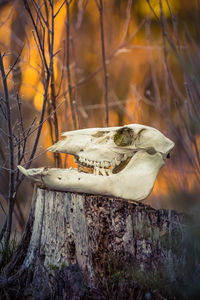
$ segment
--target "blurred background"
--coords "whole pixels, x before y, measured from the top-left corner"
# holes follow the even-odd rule
[[[156,208],[170,208],[185,211],[199,210],[200,196],[200,152],[200,96],[200,1],[176,0],[151,0],[124,0],[96,1],[90,0],[64,1],[40,1],[0,0],[0,46],[6,73],[9,72],[7,79],[11,108],[13,132],[16,136],[15,160],[15,169],[18,162],[17,157],[24,132],[28,133],[23,159],[19,163],[27,167],[38,129],[43,112],[42,130],[36,152],[31,160],[31,167],[52,166],[67,167],[76,166],[71,155],[54,156],[45,150],[60,138],[60,134],[65,131],[81,128],[125,125],[129,123],[139,123],[155,127],[175,142],[175,147],[158,177],[151,195],[144,202]],[[7,160],[8,150],[7,139],[4,133],[7,127],[5,118],[1,117],[0,124],[1,128],[0,163],[0,189],[1,197],[0,216],[2,225],[7,209],[8,173]],[[17,191],[14,215],[14,225],[19,233],[23,230],[31,202],[32,184],[23,180]],[[20,131],[21,122],[18,107],[20,103],[24,129]],[[0,86],[1,102],[4,95],[2,80]]]

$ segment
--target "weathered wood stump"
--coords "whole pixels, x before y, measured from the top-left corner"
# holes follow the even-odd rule
[[[198,265],[195,250],[191,244],[188,249],[188,229],[184,216],[174,211],[156,210],[144,204],[131,202],[119,198],[55,191],[35,187],[33,198],[32,208],[24,235],[13,260],[6,268],[4,277],[0,282],[0,287],[7,288],[15,286],[15,296],[19,294],[20,299],[38,299],[153,299],[148,297],[156,297],[155,299],[163,299],[161,295],[169,297],[181,294],[180,290],[175,288],[180,284],[184,284]],[[111,295],[112,288],[116,290],[115,296]],[[186,294],[183,290],[186,299]]]

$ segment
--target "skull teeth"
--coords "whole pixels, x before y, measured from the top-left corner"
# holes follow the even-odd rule
[[[120,163],[126,160],[127,160],[128,157],[133,156],[129,154],[124,154],[124,155],[120,157],[120,159],[115,158],[111,161],[98,161],[90,160],[86,158],[82,157],[76,158],[76,162],[78,163],[79,167],[80,170],[81,168],[81,166],[88,168],[92,171],[94,175],[98,175],[107,176],[112,175],[112,171],[115,167],[120,165]]]
[[[101,168],[100,171],[101,172],[103,176],[107,176],[105,169]]]
[[[94,166],[98,168],[100,167],[100,162],[98,162],[94,161]]]
[[[125,161],[128,157],[127,153],[126,155],[125,153],[122,159],[122,161]]]
[[[105,164],[105,168],[109,168],[110,166],[110,162],[107,162],[106,160]]]
[[[100,175],[107,176],[112,175],[112,174],[111,170],[102,168],[99,168],[95,167],[94,170],[94,175]]]
[[[78,162],[84,165],[89,167],[102,168],[109,168],[111,166],[111,162],[109,161],[96,161],[85,159],[87,158],[80,157],[78,161],[77,159],[76,162]]]
[[[120,160],[119,160],[115,158],[115,162],[117,166],[120,164]]]

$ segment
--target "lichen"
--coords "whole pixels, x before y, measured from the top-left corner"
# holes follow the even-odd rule
[[[59,272],[58,271],[63,269],[68,266],[67,265],[65,262],[61,262],[63,263],[59,266],[54,264],[49,263],[51,264],[49,264],[49,269],[55,272]]]
[[[51,270],[52,270],[56,272],[59,271],[60,267],[59,269],[59,266],[53,264],[49,264],[50,271]]]

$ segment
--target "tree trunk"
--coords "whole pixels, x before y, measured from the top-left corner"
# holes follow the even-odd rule
[[[6,293],[12,297],[14,290],[14,295],[20,299],[155,299],[164,299],[161,297],[180,297],[187,299],[190,288],[197,278],[193,276],[188,284],[188,279],[199,263],[196,249],[188,239],[189,227],[184,216],[174,211],[156,210],[141,203],[130,202],[119,198],[64,192],[59,192],[35,187],[32,206],[25,232],[13,260],[6,268],[0,283],[2,298],[6,297]],[[180,292],[180,285],[187,285],[187,294],[186,289]]]

